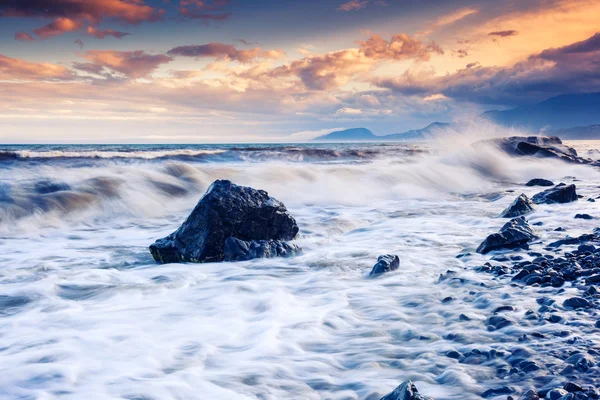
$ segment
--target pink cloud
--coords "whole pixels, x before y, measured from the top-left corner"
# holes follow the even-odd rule
[[[65,80],[70,79],[74,76],[68,68],[49,63],[36,63],[14,58],[11,58],[0,54],[0,80]]]
[[[365,8],[368,4],[370,0],[351,0],[347,2],[340,5],[337,9],[339,11],[344,11],[346,12],[358,10]]]
[[[87,31],[88,35],[92,36],[98,39],[103,39],[107,36],[112,36],[118,39],[121,39],[126,36],[130,35],[130,33],[118,31],[110,29],[102,30],[97,29],[92,26],[88,26]]]
[[[277,59],[283,57],[284,53],[280,50],[264,50],[257,48],[246,50],[240,50],[235,47],[236,46],[213,42],[208,44],[179,46],[169,50],[167,54],[175,56],[182,56],[199,58],[208,57],[237,61],[241,63],[247,63],[259,58]]]
[[[75,31],[81,29],[83,23],[67,18],[63,18],[61,17],[50,23],[44,26],[33,31],[40,39],[45,39],[65,33]]]
[[[101,74],[105,69],[116,72],[132,79],[145,78],[157,69],[160,65],[172,62],[172,58],[164,54],[152,55],[140,50],[136,51],[104,51],[94,50],[83,53],[84,58],[90,62],[86,63],[77,63],[73,65],[77,69],[96,74]]]

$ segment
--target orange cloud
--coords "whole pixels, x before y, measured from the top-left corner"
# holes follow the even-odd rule
[[[285,54],[280,50],[269,50],[265,51],[260,48],[256,48],[248,50],[238,50],[235,46],[214,42],[201,45],[190,45],[175,47],[166,53],[173,56],[181,56],[199,58],[208,57],[237,61],[241,63],[247,63],[259,58],[275,59],[282,58]]]
[[[168,63],[173,60],[171,57],[161,54],[156,55],[148,54],[143,51],[100,51],[94,50],[85,52],[82,56],[90,62],[88,63],[74,63],[75,68],[83,71],[100,75],[104,73],[105,69],[121,74],[129,78],[134,79],[142,78],[146,77],[156,70],[160,65]]]
[[[0,54],[0,80],[64,80],[71,79],[73,76],[72,72],[66,67],[48,63],[34,63],[19,59],[7,57]]]
[[[75,31],[81,29],[83,23],[67,18],[63,18],[61,17],[50,23],[44,26],[33,31],[40,39],[45,39],[65,33]]]
[[[361,50],[368,58],[377,59],[385,59],[396,60],[409,59],[428,60],[432,53],[443,54],[443,50],[434,42],[424,46],[420,41],[413,38],[405,33],[393,35],[389,41],[384,39],[379,35],[373,35],[365,41],[359,42],[361,46]]]

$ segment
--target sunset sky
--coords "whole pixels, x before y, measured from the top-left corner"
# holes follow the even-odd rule
[[[583,0],[457,0],[322,0],[318,1],[180,0],[0,0],[0,141],[5,143],[86,142],[128,143],[301,141],[338,128],[366,126],[379,135],[423,127],[433,121],[449,121],[472,117],[489,108],[502,109],[543,100],[556,94],[600,91],[600,2]]]

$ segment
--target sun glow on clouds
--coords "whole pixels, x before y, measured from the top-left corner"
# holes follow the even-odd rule
[[[23,7],[17,0],[10,0],[0,5],[0,18],[31,18],[44,21],[39,28],[14,34],[19,46],[33,46],[40,40],[51,41],[62,35],[86,35],[89,40],[76,39],[80,51],[71,54],[71,62],[40,62],[39,57],[21,58],[0,55],[0,108],[0,118],[68,120],[155,121],[197,123],[199,114],[203,115],[202,121],[227,120],[239,127],[297,123],[296,132],[316,132],[315,124],[354,125],[361,121],[393,124],[419,114],[429,121],[462,113],[467,102],[475,108],[481,103],[512,105],[522,99],[523,87],[539,88],[526,91],[534,101],[556,94],[549,89],[553,85],[564,91],[600,90],[598,80],[591,79],[589,73],[600,60],[600,39],[593,36],[598,28],[595,16],[600,14],[600,2],[555,0],[529,7],[476,4],[441,14],[432,10],[421,20],[422,29],[414,32],[370,32],[361,39],[359,31],[343,39],[345,46],[334,47],[317,34],[313,36],[316,46],[309,46],[304,39],[286,43],[250,38],[197,41],[188,36],[178,38],[178,43],[165,48],[128,45],[135,37],[124,31],[136,24],[152,22],[157,26],[167,20],[166,7],[179,18],[209,20],[213,23],[234,23],[235,7],[230,10],[227,1],[174,0],[157,7],[144,0],[31,0],[42,8]],[[341,3],[329,11],[342,18],[357,18],[385,4],[377,1],[355,0]],[[95,38],[111,40],[117,47],[94,48]],[[585,51],[575,51],[568,46],[577,42]]]

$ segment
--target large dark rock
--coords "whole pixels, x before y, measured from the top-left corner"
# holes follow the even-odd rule
[[[534,204],[525,194],[521,194],[512,202],[510,206],[505,209],[500,215],[501,218],[513,218],[525,215],[531,213],[534,209]]]
[[[539,204],[543,204],[566,203],[575,201],[579,198],[576,193],[576,186],[573,184],[568,185],[561,183],[556,186],[534,195],[532,199],[534,203]]]
[[[181,227],[167,237],[160,239],[150,246],[150,251],[155,260],[161,263],[186,262],[210,262],[223,261],[225,257],[225,241],[231,237],[246,241],[292,240],[297,234],[299,229],[296,222],[282,203],[271,197],[265,191],[236,185],[227,180],[217,180],[210,186]],[[284,248],[282,244],[269,243],[249,245],[248,252],[237,252],[232,249],[244,249],[244,246],[229,246],[228,257],[243,257],[242,253],[248,255],[252,253],[265,255],[277,253],[288,254],[291,248]]]
[[[377,262],[370,273],[370,276],[375,276],[398,269],[400,264],[399,256],[395,255],[386,254],[386,255],[379,256]]]
[[[536,178],[532,179],[526,183],[526,186],[543,186],[545,187],[554,186],[554,184],[552,181],[540,178]]]
[[[477,253],[485,254],[493,250],[506,249],[512,249],[525,246],[527,243],[537,238],[536,232],[531,228],[524,217],[519,217],[511,220],[502,227],[499,232],[489,235],[480,245],[477,249]]]
[[[289,257],[295,256],[301,252],[300,247],[295,244],[288,243],[283,241],[275,240],[261,240],[245,241],[232,237],[225,239],[224,248],[224,261],[243,261],[258,258]]]
[[[410,381],[405,381],[398,386],[394,391],[381,398],[381,400],[434,400],[430,397],[419,394],[415,385]]]
[[[483,141],[483,143],[490,143],[495,145],[503,151],[512,156],[532,156],[542,158],[556,158],[567,162],[583,164],[590,163],[590,160],[583,159],[578,156],[576,150],[563,144],[560,138],[555,136],[531,136],[527,137],[519,136],[493,139]]]

